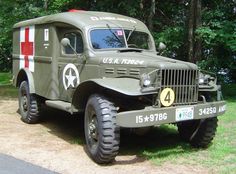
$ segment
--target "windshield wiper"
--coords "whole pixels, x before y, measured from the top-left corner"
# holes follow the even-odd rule
[[[136,27],[134,25],[133,28],[129,33],[126,40],[127,40],[127,43],[129,39],[132,34],[136,29]]]
[[[109,24],[106,24],[109,30],[115,37],[122,45],[123,43],[119,37],[113,32]]]

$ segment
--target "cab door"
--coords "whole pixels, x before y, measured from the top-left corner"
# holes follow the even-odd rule
[[[84,51],[84,44],[81,32],[77,30],[72,30],[68,31],[68,29],[67,29],[60,35],[60,41],[64,38],[68,38],[70,42],[70,45],[66,46],[60,46],[60,55],[58,59],[58,73],[60,100],[71,102],[73,94],[76,88],[80,83],[80,75],[82,72],[82,62]]]

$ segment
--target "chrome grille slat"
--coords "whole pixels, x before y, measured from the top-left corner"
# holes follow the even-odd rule
[[[188,101],[191,100],[192,100],[192,94],[191,89],[192,85],[191,87],[192,82],[192,78],[191,80],[192,75],[192,71],[189,71],[189,83],[190,87],[188,89]]]
[[[188,105],[192,104],[197,103],[198,97],[198,70],[184,70],[176,69],[178,70],[170,69],[163,69],[161,73],[161,90],[168,87],[168,88],[172,88],[175,93],[175,100],[173,104],[174,105]]]
[[[175,97],[176,99],[174,99],[178,101],[178,97],[177,99],[178,96],[179,97],[178,93],[179,95],[179,78],[180,72],[181,71],[177,70],[177,89],[176,94],[177,97]]]

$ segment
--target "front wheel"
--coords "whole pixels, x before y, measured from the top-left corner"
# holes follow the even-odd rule
[[[93,95],[89,98],[86,106],[84,123],[85,133],[86,144],[88,152],[90,156],[95,162],[100,164],[107,163],[111,162],[115,158],[117,154],[119,149],[120,135],[120,129],[118,125],[117,127],[116,120],[116,116],[117,112],[112,102],[111,102],[104,97],[96,94],[97,95]]]
[[[209,146],[215,135],[217,128],[217,124],[218,120],[217,117],[212,117],[214,118],[210,118],[199,120],[194,120],[182,122],[177,124],[179,133],[181,138],[186,141],[190,143],[193,147],[201,148],[205,148]]]

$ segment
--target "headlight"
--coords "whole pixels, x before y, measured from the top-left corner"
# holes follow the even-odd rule
[[[143,82],[144,87],[145,86],[149,86],[151,83],[150,79],[145,79]]]
[[[204,74],[200,72],[199,75],[199,83],[200,85],[204,84],[205,81]]]
[[[141,81],[141,86],[144,87],[148,87],[151,83],[151,79],[149,75],[148,74],[144,74],[141,76],[140,83]]]
[[[212,77],[212,76],[208,74],[204,74],[200,72],[199,75],[199,85],[207,85],[210,83],[208,82],[215,81],[215,77]]]

